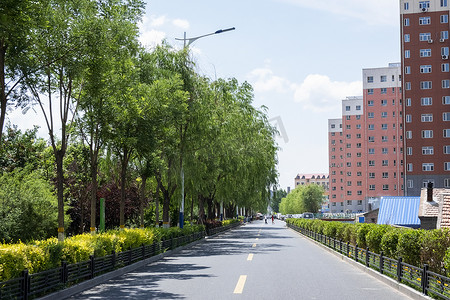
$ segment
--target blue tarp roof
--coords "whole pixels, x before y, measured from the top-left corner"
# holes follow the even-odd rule
[[[418,218],[418,214],[420,202],[420,197],[382,197],[380,200],[380,205],[377,224],[381,224],[398,225],[412,227],[416,228],[420,227],[420,219]]]

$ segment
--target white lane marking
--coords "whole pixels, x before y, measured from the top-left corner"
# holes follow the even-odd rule
[[[256,238],[256,240],[259,240],[259,238]]]
[[[247,277],[247,275],[241,275],[234,290],[234,294],[242,294],[245,284]]]
[[[252,261],[253,258],[253,254],[249,254],[247,260],[248,261]]]
[[[255,242],[252,246],[252,248],[255,248],[256,247],[256,243]]]

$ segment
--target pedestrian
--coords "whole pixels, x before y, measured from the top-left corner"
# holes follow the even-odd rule
[[[274,224],[274,215],[272,215],[272,224]]]
[[[267,216],[266,215],[264,216],[265,224],[267,224]]]

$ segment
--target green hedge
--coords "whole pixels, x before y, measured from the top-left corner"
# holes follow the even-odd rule
[[[395,259],[402,256],[403,261],[411,265],[420,266],[427,263],[432,271],[450,276],[450,230],[446,229],[439,229],[426,231],[418,229],[398,228],[387,225],[383,225],[359,223],[354,224],[331,221],[300,219],[287,219],[286,222],[302,228],[326,235],[344,242],[348,242],[361,248],[369,247],[370,251],[377,253],[383,251],[384,255]]]
[[[101,256],[105,256],[111,254],[113,250],[117,252],[124,251],[129,249],[151,244],[156,241],[164,240],[203,231],[205,226],[199,225],[192,226],[186,226],[182,229],[175,227],[166,229],[158,228],[112,230],[106,232],[93,235],[89,234],[83,234],[67,238],[62,242],[58,242],[57,238],[52,238],[27,244],[20,243],[16,244],[0,244],[0,282],[5,281],[9,279],[18,277],[24,269],[28,269],[29,273],[34,273],[58,267],[63,260],[70,264],[88,260],[90,255]]]

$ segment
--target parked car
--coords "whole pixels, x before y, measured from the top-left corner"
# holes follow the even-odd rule
[[[306,219],[314,219],[314,214],[309,212],[305,212],[302,217]]]

